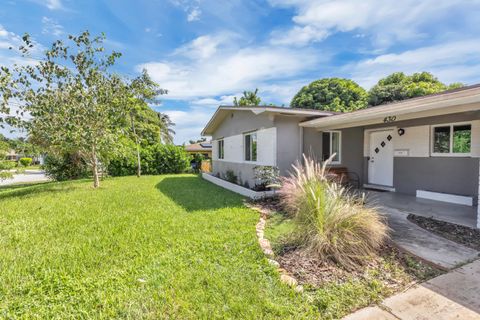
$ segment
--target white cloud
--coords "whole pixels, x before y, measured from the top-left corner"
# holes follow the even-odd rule
[[[196,21],[200,19],[201,11],[197,6],[196,8],[194,8],[188,13],[187,17],[187,21],[190,22]]]
[[[50,18],[44,16],[43,18],[42,16],[42,26],[43,24],[42,33],[45,34],[52,35],[57,37],[62,35],[64,33],[64,29],[62,25],[61,25],[56,21]]]
[[[368,88],[375,84],[380,78],[397,71],[402,71],[408,74],[423,71],[428,71],[439,77],[440,80],[447,83],[456,82],[463,82],[469,84],[480,82],[480,47],[477,39],[449,42],[442,44],[419,48],[398,53],[383,54],[371,59],[363,60],[345,67],[346,72],[351,74],[353,79],[363,86]]]
[[[207,59],[180,61],[176,60],[170,61],[152,61],[137,66],[137,71],[145,68],[156,82],[170,91],[166,99],[184,99],[217,96],[259,87],[263,84],[274,79],[279,80],[297,76],[312,69],[320,59],[318,52],[316,54],[309,50],[293,50],[285,48],[265,47],[248,47],[240,50],[223,51],[213,54],[211,50],[206,53]]]
[[[185,142],[187,143],[191,139],[199,138],[200,134],[204,127],[215,111],[215,108],[191,107],[188,111],[172,110],[166,110],[161,112],[168,114],[173,122],[176,124],[174,128],[176,132],[174,140],[176,144],[181,144]]]
[[[228,36],[226,35],[218,35],[214,36],[208,35],[198,37],[189,43],[175,50],[174,54],[178,55],[182,55],[189,58],[194,59],[204,59],[209,58],[217,52],[217,49],[220,44],[225,41]]]
[[[387,47],[396,42],[427,37],[422,32],[422,26],[431,21],[443,22],[442,18],[448,15],[454,10],[460,8],[469,8],[478,10],[480,6],[480,1],[456,0],[447,1],[427,0],[420,1],[414,0],[365,0],[361,1],[355,0],[270,0],[271,5],[293,7],[297,13],[293,18],[294,26],[284,37],[280,37],[277,41],[281,43],[304,44],[314,41],[318,41],[327,36],[336,32],[346,32],[358,30],[369,35],[376,46]],[[466,13],[470,11],[474,14],[475,10],[468,9]],[[299,34],[297,39],[294,34]]]
[[[318,42],[324,40],[329,35],[328,31],[324,30],[320,30],[311,26],[307,25],[308,26],[295,26],[291,29],[286,31],[284,30],[277,30],[272,33],[272,37],[271,42],[274,45],[290,45],[303,46],[308,44],[311,42]]]
[[[63,5],[61,0],[45,0],[41,1],[37,1],[40,3],[46,6],[48,9],[53,10],[58,10],[63,8]]]

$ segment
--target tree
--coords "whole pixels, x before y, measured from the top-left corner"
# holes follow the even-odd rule
[[[157,113],[148,106],[147,101],[154,102],[157,96],[162,94],[166,94],[167,90],[159,89],[158,84],[153,81],[144,69],[142,75],[136,78],[124,87],[125,92],[121,95],[127,97],[125,103],[128,109],[128,122],[131,130],[128,130],[128,134],[135,143],[136,147],[137,169],[137,177],[141,177],[141,158],[140,153],[141,145],[145,145],[155,143],[158,136],[158,142],[161,143],[161,133],[163,129],[161,124],[159,123]]]
[[[109,71],[121,54],[117,52],[106,54],[103,47],[104,35],[92,38],[86,30],[78,36],[69,36],[66,42],[57,40],[44,52],[45,56],[33,65],[15,65],[12,71],[2,66],[0,77],[0,91],[2,98],[0,109],[8,109],[11,101],[16,101],[19,107],[19,115],[30,114],[31,120],[22,122],[18,116],[16,121],[26,127],[34,141],[39,141],[50,154],[62,154],[77,153],[89,166],[93,174],[93,184],[95,188],[99,187],[100,164],[106,164],[117,148],[117,138],[125,126],[125,120],[129,110],[125,103],[126,98],[123,94],[125,85],[121,78]],[[24,43],[19,49],[25,56],[29,55],[34,44],[27,33],[23,38]]]
[[[238,101],[236,96],[235,98],[234,96],[234,100],[233,102],[235,106],[259,106],[261,102],[261,98],[257,95],[258,93],[258,88],[254,90],[256,91],[245,91],[244,90],[243,95]]]
[[[369,104],[373,106],[391,102],[398,101],[440,92],[450,89],[458,88],[464,85],[460,83],[454,83],[448,86],[438,80],[433,74],[426,72],[415,73],[410,76],[406,75],[402,72],[396,72],[382,79],[380,79],[376,85],[369,90]]]
[[[171,120],[168,114],[157,112],[158,124],[159,122],[160,128],[160,141],[163,143],[172,144],[173,142],[173,137],[175,134],[175,132],[172,127],[174,127],[175,123]]]
[[[347,112],[356,110],[366,108],[367,104],[367,94],[365,90],[352,80],[337,78],[326,78],[314,81],[308,85],[303,87],[294,97],[291,102],[291,107],[298,108],[313,109],[338,112]]]
[[[189,144],[192,144],[201,143],[206,141],[206,137],[202,137],[202,138],[195,140],[189,140]]]
[[[14,166],[15,165],[13,161],[9,161],[5,160],[5,158],[10,148],[8,142],[4,139],[3,135],[0,135],[2,139],[0,139],[0,181],[7,180],[5,179],[13,178],[13,174],[10,171]]]

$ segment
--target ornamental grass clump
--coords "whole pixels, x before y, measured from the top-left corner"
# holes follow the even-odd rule
[[[369,257],[373,256],[387,237],[388,229],[383,219],[375,209],[364,206],[364,199],[350,192],[345,188],[330,179],[326,167],[330,159],[322,165],[309,158],[304,156],[304,165],[298,163],[293,166],[294,172],[288,177],[283,179],[282,187],[279,192],[281,201],[287,212],[292,215],[296,229],[292,235],[294,241],[306,252],[324,261],[329,260],[349,269],[354,268],[365,263]]]

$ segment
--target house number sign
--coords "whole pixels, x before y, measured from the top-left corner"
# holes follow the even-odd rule
[[[396,121],[396,116],[388,116],[384,118],[383,121],[385,123],[391,123]]]

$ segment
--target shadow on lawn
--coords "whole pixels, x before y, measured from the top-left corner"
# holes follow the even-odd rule
[[[209,210],[213,210],[228,207],[235,207],[242,206],[242,198],[235,194],[210,183],[197,176],[173,176],[162,179],[156,186],[160,191],[186,210],[186,211]]]
[[[26,183],[3,186],[0,186],[0,200],[11,198],[20,197],[32,196],[37,195],[43,193],[55,193],[68,191],[72,188],[71,184],[59,184],[55,182],[40,182],[36,183]]]

